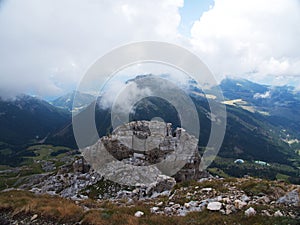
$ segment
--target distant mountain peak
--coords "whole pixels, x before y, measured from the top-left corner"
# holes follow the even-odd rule
[[[80,92],[76,90],[73,91],[62,96],[52,101],[51,100],[51,104],[57,107],[65,109],[71,112],[73,111],[78,112],[85,108],[86,107],[93,101],[95,100],[95,96],[85,93]],[[73,106],[75,96],[76,94],[76,105]]]

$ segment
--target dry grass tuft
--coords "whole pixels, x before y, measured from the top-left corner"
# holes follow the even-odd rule
[[[32,193],[23,191],[17,191],[13,191],[5,192],[0,193],[0,209],[8,209],[13,210],[13,215],[16,215],[20,213],[36,213],[44,217],[48,217],[58,219],[59,221],[74,222],[78,221],[83,215],[83,211],[81,207],[77,205],[72,201],[65,199],[57,197],[46,195],[36,195]]]

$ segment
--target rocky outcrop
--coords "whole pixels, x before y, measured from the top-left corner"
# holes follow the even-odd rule
[[[83,157],[78,158],[80,159],[75,160],[75,161],[72,166],[73,166],[73,169],[74,173],[88,173],[90,169],[90,164],[89,166]]]
[[[146,198],[154,198],[160,196],[169,196],[171,191],[174,187],[176,183],[175,179],[164,175],[159,175],[156,181],[152,183],[149,185],[143,185],[143,184],[136,186],[136,188],[131,191],[127,191],[123,190],[118,192],[117,197],[119,199],[121,198],[134,199],[136,200]]]
[[[198,150],[198,139],[191,135],[181,128],[172,129],[172,124],[156,121],[134,121],[118,127],[112,133],[112,135],[103,137],[94,145],[83,150],[83,155],[95,170],[107,177],[107,179],[114,178],[121,180],[123,183],[127,183],[126,180],[134,179],[130,183],[134,186],[139,183],[144,183],[145,179],[149,183],[154,183],[158,176],[163,174],[174,177],[177,182],[200,179],[202,177],[207,177],[207,173],[198,171],[201,159]],[[139,173],[138,167],[142,167],[146,169]]]
[[[276,203],[281,204],[291,205],[295,206],[299,206],[300,201],[299,196],[298,190],[296,189],[292,191],[287,193],[287,194],[282,197],[279,198]]]
[[[56,174],[48,177],[44,180],[37,184],[31,186],[31,191],[38,193],[45,193],[59,195],[66,198],[79,199],[83,199],[88,198],[80,194],[80,191],[90,186],[96,184],[100,179],[101,181],[101,176],[94,172],[89,173],[76,173]]]
[[[155,214],[185,216],[191,212],[200,212],[206,209],[212,211],[216,211],[225,215],[230,215],[239,212],[243,212],[247,216],[263,215],[269,217],[273,216],[275,217],[288,216],[292,218],[300,218],[300,215],[296,207],[289,205],[284,206],[275,203],[277,198],[275,193],[263,194],[263,196],[249,195],[249,196],[244,192],[245,184],[249,184],[251,182],[259,184],[261,180],[257,179],[249,178],[236,179],[235,181],[223,182],[224,179],[220,178],[211,177],[209,178],[204,178],[187,187],[181,187],[175,190],[171,196],[164,202],[158,202],[154,207],[150,208],[150,212]],[[281,190],[281,186],[274,181],[274,187]],[[215,188],[208,187],[213,185]]]

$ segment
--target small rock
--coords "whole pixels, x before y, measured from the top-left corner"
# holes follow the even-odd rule
[[[282,217],[283,215],[283,213],[279,210],[277,210],[274,214],[275,217]]]
[[[235,207],[232,205],[226,205],[225,210],[225,214],[228,215],[235,211]]]
[[[270,217],[271,215],[268,210],[262,210],[262,215]]]
[[[159,207],[154,207],[150,208],[151,213],[156,213],[159,209]]]
[[[222,203],[218,202],[211,202],[207,205],[207,209],[213,211],[219,211],[221,209],[222,205]]]
[[[138,218],[143,216],[144,214],[145,213],[141,211],[137,211],[134,215],[135,217],[139,217]]]
[[[294,219],[295,218],[297,217],[291,212],[288,213],[290,217]]]
[[[135,188],[132,192],[132,194],[137,194],[141,191],[140,190],[139,188]]]
[[[192,207],[197,207],[199,204],[199,202],[197,201],[190,201],[188,204]]]
[[[177,213],[178,216],[186,216],[188,212],[188,210],[183,209],[179,209]]]
[[[251,207],[245,211],[245,215],[248,216],[252,216],[256,214],[256,212],[254,208]]]
[[[222,200],[223,202],[228,204],[229,203],[232,201],[228,198],[223,198]]]
[[[184,207],[188,209],[190,208],[190,204],[188,203],[184,203]]]
[[[209,180],[209,178],[202,178],[198,180],[199,183],[204,182]]]
[[[171,214],[173,210],[172,209],[171,207],[165,207],[164,209],[164,213],[168,215],[169,214]]]
[[[268,203],[266,204],[270,203],[270,200],[268,196],[263,196],[259,198],[259,202],[264,203]]]
[[[179,209],[181,207],[180,204],[175,204],[170,207],[174,209]]]
[[[213,199],[216,201],[222,201],[223,197],[221,196],[217,196],[217,197]]]
[[[232,213],[232,210],[228,209],[225,210],[225,215],[228,215]]]
[[[235,200],[234,202],[235,208],[240,209],[242,209],[245,205],[246,207],[247,203],[240,200]]]
[[[205,209],[208,203],[206,202],[201,202],[198,207],[200,210],[201,208],[201,211]]]
[[[32,221],[38,218],[38,216],[39,215],[35,214],[31,217],[31,221]]]
[[[134,204],[134,200],[130,198],[129,198],[127,202],[127,204]]]
[[[212,188],[202,188],[201,191],[204,192],[208,192],[212,191]]]
[[[173,194],[169,197],[169,200],[172,200],[176,193],[176,189]]]
[[[247,195],[243,195],[242,197],[241,195],[241,201],[245,202],[249,202],[250,200],[250,199]]]
[[[83,210],[86,212],[90,210],[90,208],[85,206],[83,206]]]
[[[163,204],[163,202],[160,202],[155,205],[159,206],[162,206]]]

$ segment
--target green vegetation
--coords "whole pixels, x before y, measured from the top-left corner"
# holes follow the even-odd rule
[[[284,164],[276,163],[270,163],[269,162],[270,166],[256,164],[253,160],[245,160],[245,163],[239,164],[234,163],[235,158],[224,158],[218,156],[213,162],[207,170],[214,175],[217,175],[224,178],[229,177],[242,177],[248,175],[254,177],[262,178],[272,180],[284,180],[291,183],[300,184],[300,172],[299,168],[292,166]]]
[[[278,173],[277,172],[276,179],[277,180],[281,180],[287,182],[289,180],[289,176],[284,174]]]
[[[241,183],[240,183],[238,187],[245,192],[248,196],[267,195],[278,195],[278,197],[283,195],[286,190],[287,192],[287,187],[285,183],[276,182],[272,182],[265,180],[260,180],[248,179]]]
[[[132,190],[132,187],[125,186],[108,180],[101,179],[100,181],[99,181],[95,184],[89,187],[82,191],[82,194],[86,195],[90,198],[93,199],[97,199],[100,197],[98,196],[114,197],[118,190]]]
[[[30,158],[36,160],[42,160],[57,159],[61,158],[66,155],[64,153],[71,151],[71,149],[67,147],[60,146],[44,145],[35,145],[27,148],[28,151],[30,151],[34,152],[35,155],[27,158]]]
[[[229,175],[225,173],[222,169],[218,168],[208,168],[208,173],[209,171],[212,175],[221,177],[226,178],[230,177]]]
[[[0,165],[0,190],[12,187],[18,187],[21,183],[17,181],[28,176],[35,174],[40,174],[45,172],[42,166],[44,162],[50,162],[54,164],[56,169],[54,170],[58,170],[59,166],[61,166],[66,162],[62,159],[71,151],[73,151],[69,148],[61,146],[43,145],[35,145],[27,148],[18,152],[17,151],[18,157],[18,168],[8,166],[11,164],[5,165]],[[13,150],[11,155],[7,155],[8,159],[12,158],[16,155]],[[15,164],[17,162],[12,160],[12,164]]]

